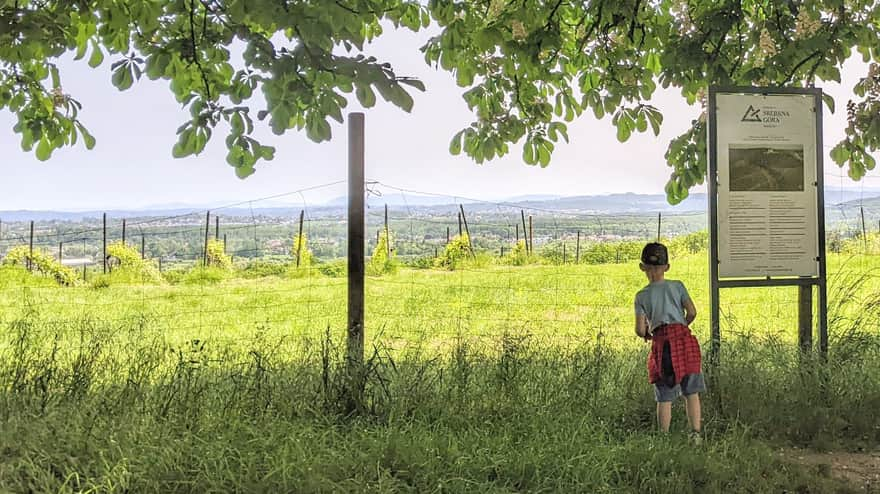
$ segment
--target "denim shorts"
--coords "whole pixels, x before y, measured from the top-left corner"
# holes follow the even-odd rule
[[[682,395],[689,396],[696,393],[705,392],[706,388],[705,381],[702,373],[685,375],[680,384],[672,387],[662,384],[655,384],[655,398],[657,402],[669,402],[673,401]]]

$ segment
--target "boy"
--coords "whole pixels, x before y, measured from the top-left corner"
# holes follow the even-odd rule
[[[649,243],[644,248],[641,255],[640,269],[646,274],[649,284],[638,292],[635,298],[636,334],[653,342],[648,361],[649,381],[654,384],[659,427],[664,432],[668,432],[671,419],[671,403],[681,394],[685,396],[687,417],[692,430],[691,437],[696,442],[700,442],[701,416],[699,393],[706,390],[701,368],[701,357],[699,343],[691,333],[688,326],[696,318],[696,309],[682,281],[665,280],[665,272],[669,269],[668,252],[665,246],[659,243]]]

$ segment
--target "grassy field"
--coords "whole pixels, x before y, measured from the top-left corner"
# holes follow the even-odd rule
[[[795,352],[797,292],[792,288],[722,291],[723,331],[722,366],[707,371],[710,390],[704,401],[707,443],[695,449],[677,432],[666,438],[654,432],[652,392],[645,378],[646,345],[632,334],[632,299],[645,280],[636,265],[501,266],[480,264],[456,271],[400,269],[395,275],[367,278],[367,357],[362,408],[351,417],[343,397],[346,280],[308,269],[295,275],[246,278],[195,271],[170,284],[106,283],[63,288],[14,268],[0,270],[0,492],[851,492],[859,488],[830,476],[826,468],[808,468],[782,460],[774,450],[792,444],[817,449],[874,450],[880,437],[875,418],[880,401],[880,354],[877,259],[832,257],[830,267],[832,349],[827,366]],[[693,330],[708,349],[708,287],[705,258],[676,259],[668,277],[685,280],[700,312]],[[676,408],[673,430],[685,431],[682,409]]]

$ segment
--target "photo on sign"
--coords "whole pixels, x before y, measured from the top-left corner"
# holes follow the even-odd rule
[[[800,192],[804,191],[805,180],[804,145],[779,146],[729,145],[729,190],[739,192],[749,191],[770,192]]]

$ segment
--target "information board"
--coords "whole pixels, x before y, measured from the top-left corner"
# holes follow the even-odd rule
[[[717,168],[718,278],[733,278],[793,276],[815,276],[819,275],[818,199],[817,98],[808,94],[749,94],[716,92],[714,101],[715,145]]]

